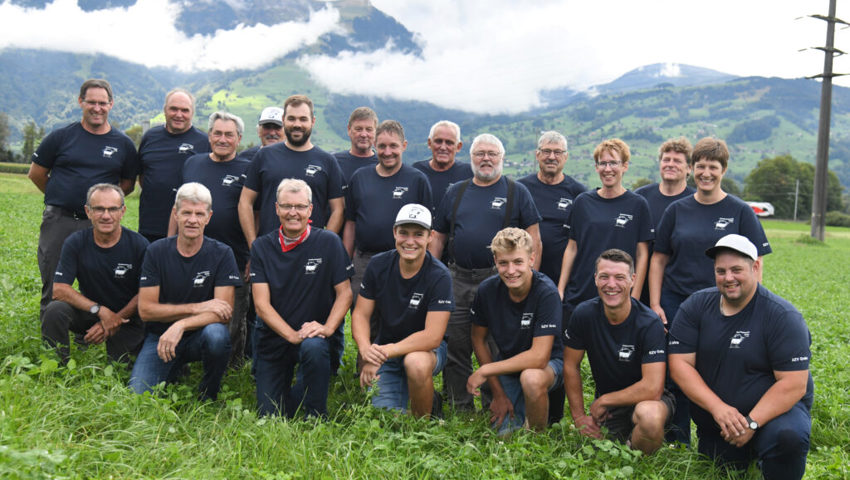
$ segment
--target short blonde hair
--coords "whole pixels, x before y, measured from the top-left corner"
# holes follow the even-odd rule
[[[603,153],[607,151],[616,153],[620,158],[623,164],[628,164],[630,157],[630,150],[627,144],[619,138],[613,138],[604,141],[597,145],[593,153],[595,163],[598,163]]]
[[[489,247],[494,256],[499,253],[505,253],[512,252],[518,249],[524,249],[530,257],[533,253],[533,242],[530,234],[526,230],[514,227],[508,227],[498,232],[494,237]]]

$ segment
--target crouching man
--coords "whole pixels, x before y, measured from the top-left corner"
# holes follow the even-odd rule
[[[427,251],[433,236],[431,228],[431,214],[428,207],[417,204],[407,204],[397,213],[393,229],[395,249],[375,255],[369,262],[363,277],[355,310],[352,315],[352,335],[365,362],[360,377],[361,386],[368,386],[377,381],[378,392],[372,397],[373,406],[405,411],[409,397],[411,413],[418,418],[434,413],[441,414],[441,400],[434,390],[433,377],[441,372],[446,362],[447,348],[443,339],[454,304],[451,277],[448,268]],[[379,332],[374,344],[370,340],[370,318],[377,312]]]
[[[145,339],[131,374],[130,387],[137,393],[148,391],[161,382],[175,380],[185,363],[202,360],[204,373],[199,388],[200,398],[214,400],[217,396],[229,358],[231,348],[227,324],[232,314],[235,287],[241,285],[241,278],[231,248],[202,234],[212,215],[212,203],[210,191],[200,183],[186,183],[178,189],[172,214],[177,222],[177,235],[155,241],[148,247],[142,266],[138,308],[146,329]]]
[[[609,435],[647,454],[655,452],[662,444],[666,427],[670,424],[675,407],[675,399],[664,387],[666,364],[666,338],[662,322],[652,310],[630,296],[634,285],[635,273],[634,262],[629,254],[619,249],[611,249],[604,252],[597,258],[594,276],[598,297],[583,302],[575,308],[564,332],[564,380],[571,415],[576,426],[582,434],[597,438],[603,437],[601,427],[607,427]],[[596,387],[595,398],[587,414],[585,409],[580,368],[586,351]]]
[[[306,416],[325,417],[332,365],[339,365],[338,350],[331,347],[332,338],[342,336],[341,325],[352,301],[350,283],[353,267],[337,234],[328,230],[311,228],[309,223],[313,208],[312,190],[305,181],[298,179],[284,179],[278,184],[275,207],[280,223],[279,228],[259,237],[253,242],[250,266],[255,307],[259,318],[256,330],[255,374],[259,415],[285,414],[292,419],[301,406]],[[298,363],[296,383],[291,384]]]
[[[535,262],[533,237],[523,229],[509,227],[498,232],[489,247],[493,254],[498,275],[487,278],[479,287],[471,308],[471,341],[480,366],[467,380],[467,391],[474,395],[479,394],[478,388],[487,381],[493,393],[493,399],[490,405],[492,426],[504,435],[525,426],[541,432],[547,425],[549,402],[548,392],[562,384],[563,361],[561,357],[562,346],[560,337],[562,308],[557,288],[549,278],[532,268]],[[488,344],[487,335],[491,335],[495,350]]]
[[[720,238],[705,254],[713,259],[716,286],[693,294],[679,307],[669,338],[671,376],[691,401],[691,414],[697,429],[699,452],[732,469],[745,469],[756,459],[765,479],[800,479],[804,476],[811,428],[811,410],[813,398],[813,381],[809,371],[811,335],[799,311],[788,302],[759,284],[762,266],[756,246],[744,236],[732,234]]]

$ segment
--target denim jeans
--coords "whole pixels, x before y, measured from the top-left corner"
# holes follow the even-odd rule
[[[497,429],[500,435],[507,434],[522,428],[525,421],[525,411],[524,394],[520,380],[520,373],[498,376],[499,381],[508,398],[511,402],[513,406],[513,417],[505,416],[501,425],[491,424],[492,428]],[[549,389],[550,392],[559,386],[563,386],[563,358],[555,358],[549,360],[547,365],[553,370],[555,377],[553,382]]]
[[[306,339],[297,345],[291,344],[263,324],[256,329],[255,369],[254,373],[257,387],[257,402],[258,412],[260,416],[285,413],[288,418],[294,417],[299,407],[303,407],[304,416],[327,417],[327,402],[331,371],[331,353],[333,346],[332,340],[316,337]],[[291,380],[296,376],[294,386]],[[299,367],[295,375],[296,363]]]
[[[376,373],[380,376],[377,383],[378,392],[372,397],[373,407],[399,410],[406,412],[409,396],[407,377],[404,366],[404,357],[397,357],[386,360]],[[444,368],[447,356],[447,345],[444,340],[434,351],[436,358],[436,363],[431,376],[437,376]]]
[[[163,381],[171,383],[175,380],[184,364],[196,361],[202,361],[204,371],[199,388],[200,398],[216,400],[228,362],[231,348],[228,327],[220,323],[211,323],[194,332],[186,332],[177,346],[175,358],[169,362],[165,362],[156,354],[160,335],[153,333],[147,333],[131,374],[129,387],[137,393],[148,391]]]
[[[686,445],[690,445],[691,436],[690,421],[690,401],[670,376],[668,367],[666,379],[666,388],[674,395],[676,406],[672,422],[672,428],[665,433],[665,440],[669,442],[677,441]],[[688,295],[682,295],[662,288],[660,299],[660,304],[665,313],[668,322],[667,329],[672,328],[673,322],[680,305],[688,298]]]

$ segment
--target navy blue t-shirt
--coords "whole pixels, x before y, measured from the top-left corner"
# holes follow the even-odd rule
[[[275,208],[277,186],[284,178],[295,178],[303,180],[311,187],[313,208],[311,218],[313,227],[324,228],[330,215],[329,200],[342,197],[342,173],[334,157],[316,146],[305,152],[292,151],[283,141],[260,149],[255,156],[246,174],[245,187],[257,193],[260,199],[260,223],[258,235],[277,230],[280,224]]]
[[[622,390],[642,380],[642,364],[665,362],[667,341],[663,325],[657,314],[643,304],[630,297],[631,311],[625,322],[615,325],[610,324],[604,312],[604,307],[600,298],[596,297],[579,304],[573,312],[564,331],[563,341],[565,346],[573,349],[586,351],[596,386],[596,397],[609,393]]]
[[[297,331],[304,323],[315,321],[324,324],[336,299],[335,286],[350,278],[353,274],[353,267],[338,235],[322,229],[311,229],[310,234],[301,244],[286,253],[282,251],[278,230],[259,237],[254,241],[251,251],[250,276],[254,284],[264,283],[268,285],[271,305],[290,327]]]
[[[259,146],[254,146],[246,149],[242,151],[237,154],[237,158],[246,159],[244,160],[252,161],[256,154],[262,147],[262,145],[257,145]]]
[[[211,191],[213,213],[209,223],[205,228],[204,234],[209,237],[223,242],[232,248],[239,270],[243,271],[248,260],[249,252],[248,246],[239,222],[238,211],[238,204],[244,182],[245,172],[250,164],[248,160],[238,158],[225,162],[214,162],[208,154],[199,154],[187,159],[182,170],[182,183],[193,182],[201,183]]]
[[[457,182],[474,177],[470,164],[457,161],[447,170],[443,171],[435,171],[430,165],[430,159],[413,163],[413,167],[423,172],[426,176],[431,187],[433,203],[429,206],[433,212],[435,212],[450,185]]]
[[[139,203],[139,232],[145,235],[166,236],[176,191],[180,186],[180,172],[185,161],[192,155],[210,152],[210,143],[207,135],[195,127],[177,135],[169,133],[163,125],[150,128],[142,138],[139,148],[139,159],[141,179],[141,191]]]
[[[809,369],[811,336],[803,317],[789,302],[759,285],[755,296],[743,310],[732,316],[723,316],[719,309],[720,294],[716,287],[698,291],[682,303],[669,334],[669,355],[696,353],[696,369],[706,384],[719,398],[746,416],[758,401],[775,382],[774,371],[799,371]],[[694,422],[705,428],[716,428],[712,415],[692,403],[691,412]],[[810,373],[806,393],[801,400],[808,410],[812,407],[813,383]]]
[[[454,305],[451,276],[446,266],[427,253],[420,271],[410,279],[403,278],[400,272],[399,261],[400,256],[396,250],[391,250],[372,257],[364,274],[360,289],[359,296],[375,301],[375,312],[380,319],[380,323],[376,343],[380,345],[398,342],[417,332],[424,330],[427,313],[434,311],[454,311]]]
[[[352,155],[349,150],[337,152],[333,154],[339,164],[343,177],[343,190],[347,189],[350,182],[351,178],[356,171],[362,167],[375,167],[378,163],[377,155],[374,153],[369,157],[360,157]]]
[[[559,358],[564,353],[561,339],[562,307],[557,288],[551,280],[540,272],[534,271],[531,288],[524,301],[517,303],[512,301],[507,287],[498,275],[490,276],[480,284],[470,311],[471,324],[488,328],[488,332],[492,337],[499,350],[499,359],[507,359],[532,348],[533,337],[552,335],[554,339],[550,359]]]
[[[556,283],[559,281],[564,251],[569,239],[569,220],[572,207],[575,198],[587,190],[584,185],[565,175],[563,181],[555,185],[548,185],[540,181],[537,174],[531,174],[517,181],[526,186],[531,194],[537,208],[542,217],[540,224],[540,233],[543,246],[543,255],[540,266],[540,271],[545,274]]]
[[[114,245],[104,249],[95,243],[92,227],[71,234],[64,242],[59,261],[54,277],[54,282],[72,285],[76,278],[79,282],[80,293],[87,298],[107,307],[114,312],[119,312],[138,294],[140,272],[148,241],[141,235],[123,226],[120,240]]]
[[[231,249],[225,244],[205,236],[201,249],[192,257],[184,257],[177,251],[177,235],[154,241],[147,249],[142,266],[140,287],[159,286],[159,302],[165,304],[177,304],[200,303],[213,299],[215,287],[228,286],[241,287],[241,277]],[[146,331],[150,333],[163,334],[171,324],[164,322],[146,322]]]
[[[652,241],[654,233],[652,221],[647,202],[644,198],[630,191],[611,199],[600,197],[597,191],[590,191],[578,196],[574,203],[570,221],[570,238],[576,241],[577,250],[564,296],[564,302],[574,306],[598,295],[593,278],[596,258],[607,249],[618,248],[635,258],[638,243]]]
[[[634,190],[635,193],[644,197],[648,202],[654,226],[658,226],[665,210],[674,201],[693,195],[696,191],[693,187],[688,186],[678,195],[667,196],[662,194],[659,189],[659,183],[652,183],[654,184],[645,185]]]
[[[392,231],[396,216],[401,207],[410,203],[416,203],[427,206],[431,204],[431,191],[426,177],[420,172],[406,165],[402,165],[400,170],[390,177],[381,177],[374,167],[365,167],[358,170],[352,177],[346,192],[346,220],[355,221],[355,242],[360,250],[367,252],[382,252],[394,248],[395,244]]]
[[[743,201],[732,195],[727,195],[723,200],[711,205],[702,205],[692,196],[673,202],[662,217],[657,229],[654,250],[670,256],[664,274],[663,289],[685,296],[701,289],[710,287],[715,284],[713,260],[705,255],[705,250],[716,244],[717,240],[728,234],[739,234],[748,238],[757,248],[759,256],[768,254],[772,251],[760,222],[750,207]]]
[[[463,268],[488,268],[494,265],[493,256],[488,247],[496,233],[503,228],[507,199],[507,178],[503,176],[495,183],[484,188],[470,181],[464,193],[457,211],[455,230],[454,248],[448,253],[457,265]],[[514,199],[509,226],[525,229],[539,223],[541,219],[530,193],[524,185],[516,183],[514,193]],[[464,182],[459,182],[450,186],[440,203],[433,221],[433,229],[448,236],[450,232],[452,211],[459,189]]]
[[[84,207],[88,188],[97,183],[119,184],[121,179],[134,179],[138,173],[138,165],[137,152],[134,144],[128,136],[114,128],[107,133],[100,135],[91,134],[83,128],[80,122],[76,122],[53,131],[43,139],[32,158],[32,162],[50,170],[44,197],[44,204],[56,206],[85,215]]]

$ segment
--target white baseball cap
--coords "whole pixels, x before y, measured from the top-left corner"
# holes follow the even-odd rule
[[[419,225],[429,230],[431,229],[432,216],[429,209],[419,204],[411,203],[403,206],[398,213],[394,225],[395,226],[406,224],[414,224]]]
[[[282,127],[283,123],[282,121],[283,115],[283,109],[278,107],[266,107],[261,113],[259,118],[258,125],[262,125],[268,123],[272,123]]]
[[[719,251],[725,249],[730,249],[750,258],[755,262],[758,258],[758,254],[756,246],[747,238],[741,235],[735,234],[729,234],[719,239],[715,245],[704,252],[710,258],[714,259]]]

